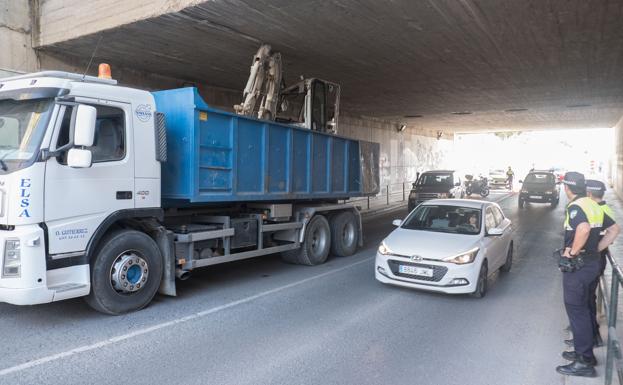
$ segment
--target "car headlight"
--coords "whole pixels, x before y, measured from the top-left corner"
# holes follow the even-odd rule
[[[549,194],[550,195],[554,193],[553,191],[546,191],[545,194]]]
[[[477,254],[479,250],[479,248],[475,248],[473,249],[468,251],[451,257],[444,258],[443,261],[452,263],[457,264],[464,264],[471,263],[474,261]]]
[[[21,273],[21,262],[20,243],[19,239],[6,239],[5,245],[3,263],[2,277],[20,277]]]
[[[526,190],[522,189],[521,192],[522,193],[526,193],[527,195],[528,191],[529,190]]]
[[[388,255],[392,254],[392,252],[387,246],[384,241],[379,245],[378,252],[383,255]]]

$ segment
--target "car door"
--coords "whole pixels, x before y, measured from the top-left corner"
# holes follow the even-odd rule
[[[497,223],[497,227],[503,230],[503,235],[499,236],[500,240],[499,244],[500,248],[500,255],[501,265],[505,264],[508,248],[512,238],[512,232],[511,221],[505,217],[503,213],[500,208],[496,206],[492,206],[493,213],[495,217]]]
[[[485,213],[485,237],[484,239],[486,252],[485,255],[488,261],[489,265],[489,271],[492,272],[497,270],[501,266],[500,261],[501,237],[488,235],[490,230],[497,227],[497,222],[493,210],[492,206],[487,206]]]

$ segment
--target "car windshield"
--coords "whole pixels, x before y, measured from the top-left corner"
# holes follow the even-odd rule
[[[23,100],[4,99],[0,101],[0,169],[4,172],[18,168],[23,164],[33,159],[38,152],[41,140],[45,132],[46,127],[53,104],[51,99]]]
[[[428,174],[424,173],[426,174],[421,175],[417,182],[417,186],[452,186],[453,182],[452,174]]]
[[[464,234],[479,234],[481,227],[481,210],[477,208],[472,208],[449,205],[421,205],[416,209],[405,220],[401,227],[405,229]]]
[[[531,184],[554,184],[555,182],[554,176],[551,174],[542,173],[540,174],[533,173],[527,175],[524,181],[524,183]]]

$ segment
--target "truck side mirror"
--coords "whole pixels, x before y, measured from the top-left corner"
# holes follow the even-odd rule
[[[67,158],[67,165],[74,168],[89,168],[92,164],[92,155],[91,151],[85,148],[93,146],[95,134],[96,117],[97,111],[95,107],[84,105],[79,105],[77,108],[76,118],[74,127],[73,142],[74,147],[80,147],[78,148],[72,148],[68,151]]]
[[[90,150],[73,148],[68,151],[67,159],[67,163],[69,167],[76,168],[87,168],[91,167],[92,163],[92,154]]]
[[[74,128],[74,132],[73,145],[79,147],[90,147],[93,145],[95,133],[95,127],[97,111],[95,107],[84,105],[79,105],[77,108],[76,118]]]

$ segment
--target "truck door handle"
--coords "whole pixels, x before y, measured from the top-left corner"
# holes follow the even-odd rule
[[[132,199],[132,191],[117,191],[116,194],[116,199],[119,200],[127,200]]]

